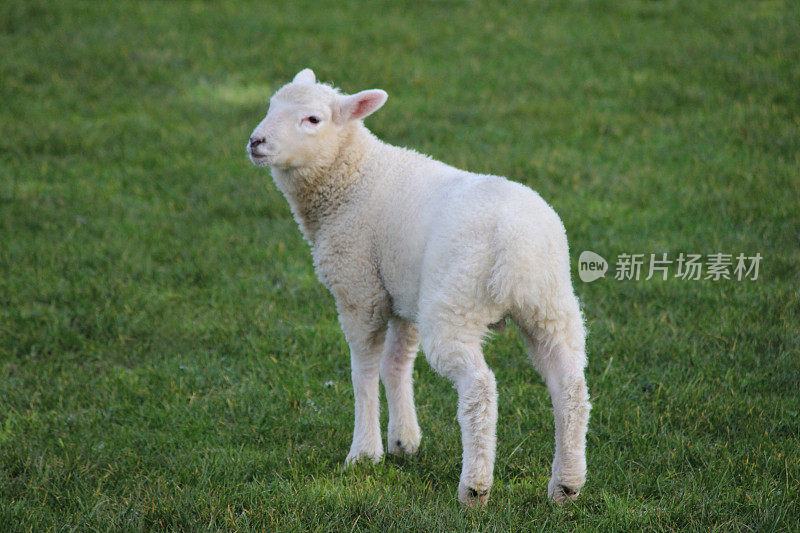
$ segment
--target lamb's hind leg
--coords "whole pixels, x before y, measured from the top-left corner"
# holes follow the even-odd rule
[[[463,454],[458,496],[461,502],[471,506],[486,505],[492,484],[496,445],[497,399],[496,384],[494,376],[485,363],[480,344],[483,328],[470,335],[469,328],[438,327],[428,324],[421,328],[424,352],[432,367],[439,373],[453,381],[458,392],[458,403],[457,414],[461,430]]]
[[[590,408],[589,397],[584,375],[586,363],[585,350],[585,336],[582,319],[576,299],[570,296],[567,300],[567,311],[560,320],[533,322],[523,318],[517,320],[523,331],[531,360],[544,379],[552,400],[555,426],[555,453],[552,465],[552,474],[548,487],[548,496],[560,504],[577,498],[586,478],[586,462],[585,447]]]
[[[389,412],[388,433],[388,451],[393,454],[400,455],[414,454],[418,449],[421,437],[414,402],[412,372],[419,344],[419,338],[416,326],[400,319],[390,320],[380,365],[380,376],[385,388]]]

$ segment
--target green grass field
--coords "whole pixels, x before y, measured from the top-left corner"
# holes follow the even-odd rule
[[[54,2],[5,0],[0,12],[0,530],[453,530],[685,530],[708,531],[797,530],[800,506],[800,5],[793,0],[727,1],[357,2]],[[498,457],[491,503],[485,511],[462,511],[455,498],[461,458],[455,391],[419,357],[414,374],[423,441],[419,456],[342,471],[353,428],[348,352],[330,296],[315,278],[309,251],[268,173],[252,166],[243,153],[247,137],[266,111],[267,96],[307,65],[348,92],[380,86],[390,99],[366,124],[388,143],[410,146],[459,167],[506,176],[534,187],[562,216],[571,241],[575,269],[579,252],[591,249],[612,261],[619,253],[760,253],[763,257],[757,281],[615,280],[612,275],[589,284],[573,276],[590,327],[588,380],[594,408],[588,437],[589,479],[578,503],[560,509],[545,499],[554,442],[549,397],[512,327],[486,344],[486,354],[499,388]]]

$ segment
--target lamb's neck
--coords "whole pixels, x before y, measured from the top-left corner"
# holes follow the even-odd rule
[[[363,165],[370,152],[381,143],[361,124],[355,124],[343,137],[338,152],[330,163],[315,167],[298,168],[285,170],[273,170],[276,181],[289,202],[291,210],[305,237],[313,246],[317,235],[328,219],[336,214],[342,205],[349,201],[355,192],[359,190],[364,178]]]

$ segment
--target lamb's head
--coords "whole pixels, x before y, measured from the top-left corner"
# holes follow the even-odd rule
[[[255,165],[298,169],[315,167],[323,168],[332,163],[338,154],[347,132],[355,123],[380,108],[387,100],[387,93],[378,89],[366,90],[353,95],[345,95],[328,85],[317,83],[314,73],[309,69],[304,69],[272,96],[267,115],[253,131],[246,148],[251,160]]]

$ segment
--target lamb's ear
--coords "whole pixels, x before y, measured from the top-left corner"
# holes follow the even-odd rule
[[[378,89],[364,90],[354,95],[347,95],[339,96],[338,101],[340,116],[343,120],[356,120],[361,119],[371,114],[383,106],[389,96],[385,91]]]
[[[293,79],[293,83],[299,83],[312,84],[316,83],[315,73],[309,68],[306,68],[299,72]]]

